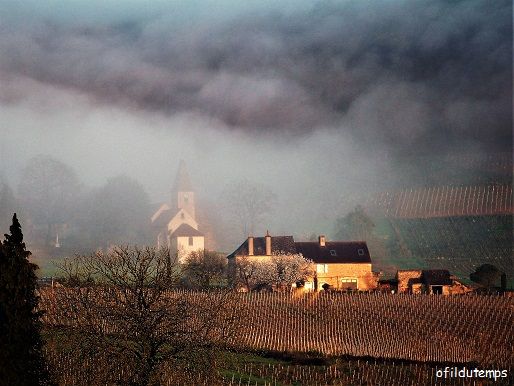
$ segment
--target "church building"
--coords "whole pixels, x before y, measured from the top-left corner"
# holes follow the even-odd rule
[[[177,253],[179,262],[183,262],[189,253],[200,250],[204,250],[205,246],[205,241],[204,234],[199,231],[199,224],[196,217],[195,196],[186,167],[185,163],[182,159],[179,164],[179,168],[172,191],[171,202],[162,204],[153,215],[151,218],[151,224],[155,234],[157,247],[168,247],[172,253]]]

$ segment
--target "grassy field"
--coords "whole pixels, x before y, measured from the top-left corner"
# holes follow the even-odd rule
[[[216,354],[215,365],[211,373],[207,374],[181,361],[166,366],[161,375],[160,384],[168,386],[177,385],[237,385],[282,386],[373,385],[389,386],[394,385],[470,385],[474,383],[468,379],[438,377],[438,372],[447,367],[460,370],[476,368],[468,365],[391,361],[374,358],[334,358],[327,360],[303,356],[277,358],[249,352],[236,352],[219,350]],[[114,384],[95,378],[92,374],[102,374],[106,362],[77,359],[71,350],[52,351],[47,349],[46,354],[54,373],[59,374],[58,379],[60,385],[102,384]],[[512,368],[507,377],[494,379],[482,378],[475,384],[505,386],[514,384]],[[121,366],[118,368],[121,380],[123,373],[128,371]],[[104,357],[104,361],[113,360]]]

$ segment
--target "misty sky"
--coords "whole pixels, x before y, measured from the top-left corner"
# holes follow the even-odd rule
[[[50,154],[73,167],[81,180],[88,186],[102,185],[108,177],[124,173],[142,182],[154,202],[167,200],[180,157],[186,160],[199,195],[214,201],[226,184],[243,176],[269,186],[278,196],[279,212],[270,226],[275,233],[328,233],[334,217],[359,201],[365,191],[391,187],[396,177],[390,163],[406,156],[512,152],[512,4],[506,0],[440,1],[436,0],[318,1],[113,1],[0,1],[0,173],[14,188],[28,159],[35,154]]]

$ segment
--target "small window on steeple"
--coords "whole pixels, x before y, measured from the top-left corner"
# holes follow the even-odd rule
[[[182,211],[181,213],[181,219],[184,219],[185,217],[184,213]]]

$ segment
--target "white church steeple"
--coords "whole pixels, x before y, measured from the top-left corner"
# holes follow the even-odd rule
[[[184,160],[180,160],[179,166],[172,194],[172,199],[176,204],[176,209],[179,210],[183,209],[195,220],[195,199],[194,194],[185,162]]]

